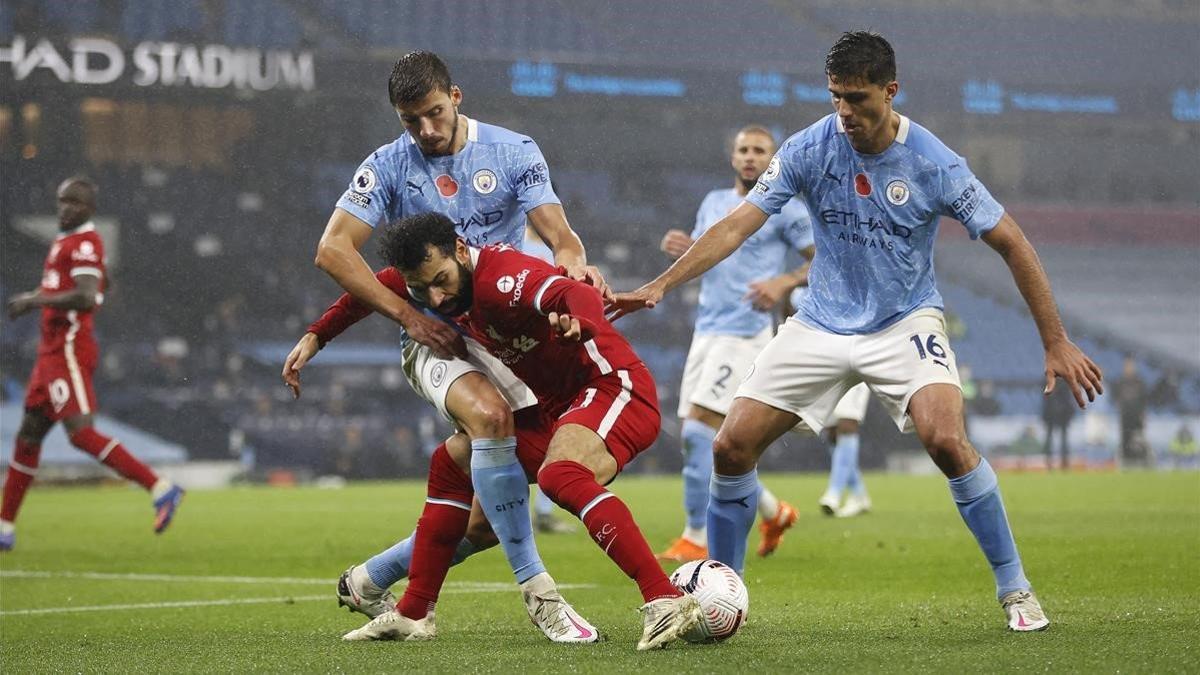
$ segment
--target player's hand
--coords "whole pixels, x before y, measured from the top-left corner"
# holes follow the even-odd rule
[[[754,282],[749,285],[749,291],[743,298],[749,301],[756,310],[764,311],[771,310],[782,302],[794,287],[794,283],[780,276]]]
[[[34,302],[37,295],[36,291],[32,292],[21,293],[9,299],[7,306],[7,311],[9,318],[14,319],[27,313],[37,305]]]
[[[660,249],[672,258],[677,259],[683,255],[695,241],[685,232],[678,229],[671,229],[666,232],[660,244]]]
[[[465,360],[467,356],[466,344],[461,335],[446,323],[418,312],[414,314],[404,326],[409,336],[419,344],[429,347],[439,358],[448,359],[457,357]]]
[[[580,341],[583,336],[583,330],[579,321],[576,317],[566,314],[560,314],[556,312],[549,312],[548,317],[549,323],[559,336],[572,341]]]
[[[586,283],[597,289],[606,302],[611,301],[613,297],[613,292],[606,282],[600,270],[596,266],[590,265],[575,266],[565,267],[568,276],[572,279]]]
[[[282,375],[284,382],[291,390],[295,399],[299,398],[301,393],[300,370],[320,349],[319,342],[316,334],[308,332],[296,344],[285,359]]]
[[[652,283],[648,283],[635,291],[624,293],[616,293],[611,301],[607,303],[605,309],[607,318],[612,322],[624,316],[643,309],[652,309],[661,301],[664,294],[662,290]]]
[[[1048,396],[1053,392],[1056,382],[1056,377],[1061,377],[1070,388],[1080,409],[1086,407],[1084,393],[1088,402],[1093,402],[1097,395],[1103,394],[1102,370],[1072,342],[1064,339],[1048,348],[1046,352],[1045,372],[1046,380],[1044,394]]]

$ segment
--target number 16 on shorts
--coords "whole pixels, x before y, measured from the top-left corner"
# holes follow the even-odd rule
[[[934,364],[944,367],[947,371],[951,370],[949,363],[948,355],[945,347],[937,341],[938,334],[913,334],[910,339],[920,360],[930,359]]]

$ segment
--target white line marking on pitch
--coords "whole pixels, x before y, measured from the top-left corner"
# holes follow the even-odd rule
[[[308,596],[265,598],[248,598],[213,600],[185,601],[131,604],[66,607],[29,609],[0,611],[0,615],[29,615],[118,610],[150,609],[235,605],[283,603],[307,601],[330,600],[330,596],[326,595],[319,596]]]
[[[95,580],[185,582],[204,583],[259,584],[336,585],[336,578],[261,577],[181,575],[134,573],[120,573],[22,570],[0,570],[0,578],[73,578]],[[445,589],[462,589],[466,591],[503,591],[516,589],[516,584],[504,582],[462,581],[445,583]],[[559,589],[579,589],[594,588],[595,584],[558,584]]]

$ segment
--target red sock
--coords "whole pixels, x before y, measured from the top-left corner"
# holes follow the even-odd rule
[[[660,566],[628,509],[620,499],[600,486],[588,468],[574,461],[556,461],[542,468],[538,476],[538,484],[548,497],[564,508],[580,517],[592,538],[618,566],[623,572],[636,581],[646,602],[663,597],[677,597],[683,594],[672,585]]]
[[[94,456],[102,463],[118,472],[122,476],[139,484],[149,491],[157,480],[157,475],[147,466],[134,457],[116,439],[112,439],[97,432],[91,427],[85,427],[70,435],[70,441],[76,447]]]
[[[474,493],[470,478],[453,462],[444,444],[436,449],[431,459],[426,502],[415,532],[412,557],[408,574],[409,583],[396,609],[407,618],[420,620],[433,610],[456,549],[466,532]]]
[[[40,444],[30,444],[18,437],[15,443],[13,457],[10,462],[4,486],[2,503],[0,503],[0,519],[14,523],[24,497],[25,493],[35,477],[39,462],[41,448]]]

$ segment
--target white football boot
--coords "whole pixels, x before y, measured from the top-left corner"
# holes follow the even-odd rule
[[[835,515],[839,518],[845,518],[852,517],[869,512],[872,506],[869,497],[865,495],[859,496],[852,494],[846,498],[841,508],[837,509]]]
[[[565,600],[558,591],[555,583],[548,573],[543,572],[521,584],[523,599],[531,622],[540,629],[549,640],[558,643],[593,643],[599,641],[600,637],[599,631],[591,624],[580,616]]]
[[[364,641],[387,640],[410,641],[425,641],[435,639],[436,633],[432,613],[419,620],[414,620],[406,617],[395,610],[391,610],[376,617],[363,626],[345,634],[342,639],[346,641]]]
[[[372,582],[363,565],[357,565],[349,568],[340,575],[337,586],[338,605],[348,607],[350,611],[363,614],[373,619],[395,608],[397,600],[390,590],[380,588]]]
[[[826,491],[818,501],[818,505],[823,514],[829,516],[833,516],[838,511],[840,499],[834,492]]]
[[[644,604],[639,611],[643,612],[644,627],[643,634],[637,645],[637,650],[642,651],[663,648],[696,625],[701,619],[701,608],[693,596],[686,593],[679,597],[657,599]]]
[[[1039,631],[1044,630],[1048,627],[1050,622],[1043,611],[1035,594],[1030,590],[1011,592],[1002,597],[1000,601],[1007,618],[1008,628],[1013,631],[1022,632]]]

